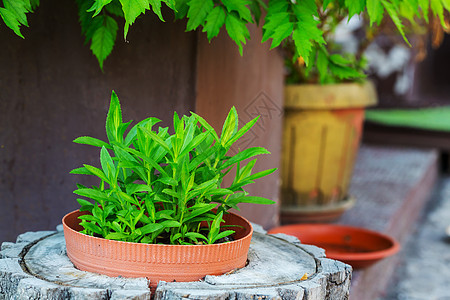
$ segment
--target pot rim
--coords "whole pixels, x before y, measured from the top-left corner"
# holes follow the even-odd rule
[[[106,242],[122,244],[123,243],[130,244],[134,244],[138,247],[149,246],[162,247],[160,248],[169,247],[176,247],[180,248],[185,247],[203,247],[207,246],[212,247],[217,247],[221,245],[230,245],[238,243],[242,240],[253,234],[253,227],[251,223],[245,218],[233,212],[228,212],[231,214],[243,220],[248,226],[248,233],[241,237],[237,239],[230,242],[226,242],[217,244],[190,245],[182,245],[160,244],[140,243],[114,240],[92,236],[82,233],[74,229],[68,225],[66,221],[68,217],[78,212],[82,212],[78,209],[68,213],[62,218],[62,222],[64,229],[68,230],[78,235],[91,238],[95,240],[108,241]]]
[[[331,84],[291,84],[285,85],[284,107],[287,109],[299,110],[323,110],[346,109],[363,109],[369,106],[373,106],[378,102],[376,90],[374,84],[369,79],[362,82],[354,82]]]

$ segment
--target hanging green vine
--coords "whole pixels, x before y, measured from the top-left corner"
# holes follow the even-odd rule
[[[427,22],[431,16],[439,19],[443,27],[445,27],[444,15],[450,8],[450,2],[446,0],[325,0],[270,0],[267,5],[264,0],[76,0],[81,27],[92,52],[97,58],[102,69],[105,60],[111,53],[116,42],[119,27],[117,20],[124,19],[123,38],[126,40],[130,27],[138,18],[151,10],[163,23],[167,18],[187,19],[187,31],[201,29],[210,41],[225,28],[228,35],[237,45],[241,56],[243,52],[243,47],[250,38],[247,24],[263,22],[263,35],[262,42],[272,39],[271,48],[291,43],[293,51],[292,55],[294,59],[302,58],[306,66],[319,63],[323,72],[331,72],[339,79],[358,78],[362,74],[347,58],[330,55],[325,47],[328,41],[325,36],[329,30],[324,24],[324,15],[346,16],[350,17],[367,13],[371,26],[379,25],[386,15],[390,18],[407,43],[402,20],[410,20],[421,19]],[[27,18],[39,5],[39,0],[1,0],[0,15],[6,25],[22,38],[21,26],[28,26]],[[162,11],[164,5],[173,12],[173,16],[163,16]]]

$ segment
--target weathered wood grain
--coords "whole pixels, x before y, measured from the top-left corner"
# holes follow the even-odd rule
[[[158,300],[201,299],[237,299],[241,300],[252,299],[303,299],[308,300],[331,299],[335,300],[348,299],[352,267],[326,258],[323,250],[314,246],[303,245],[294,237],[281,234],[269,235],[259,226],[255,226],[255,230],[246,267],[221,276],[206,276],[203,280],[195,282],[160,282],[154,294],[148,289],[149,281],[144,278],[131,278],[113,277],[77,270],[66,255],[64,236],[62,231],[30,233],[20,235],[16,243],[3,243],[0,253],[0,299],[133,299],[137,300],[154,298]]]

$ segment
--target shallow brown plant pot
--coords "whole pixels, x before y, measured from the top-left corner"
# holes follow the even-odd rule
[[[224,215],[225,224],[241,225],[243,228],[236,227],[235,240],[231,242],[211,245],[173,245],[147,244],[117,241],[94,237],[80,233],[83,228],[79,225],[80,221],[78,217],[84,213],[77,210],[66,215],[63,219],[64,234],[66,242],[67,255],[76,267],[81,270],[102,274],[115,277],[119,276],[128,277],[145,277],[150,279],[150,286],[154,289],[159,281],[196,281],[207,275],[220,275],[235,269],[245,266],[253,230],[251,224],[245,219],[235,214],[228,214]]]
[[[298,238],[302,243],[315,245],[324,249],[328,258],[335,259],[350,264],[354,269],[368,267],[382,259],[396,254],[400,249],[399,243],[391,237],[377,232],[357,227],[327,224],[295,224],[277,227],[269,231],[270,234],[281,233],[292,235]]]

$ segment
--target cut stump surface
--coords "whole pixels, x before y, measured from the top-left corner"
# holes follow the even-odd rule
[[[260,227],[256,225],[249,253],[247,266],[220,276],[206,276],[203,280],[194,282],[160,282],[153,296],[148,286],[150,282],[144,278],[133,278],[111,277],[78,270],[73,265],[66,254],[64,236],[59,225],[57,231],[30,232],[20,235],[15,243],[3,242],[0,253],[0,299],[137,299],[206,299],[306,299],[310,300],[327,299],[348,299],[352,268],[346,264],[326,258],[323,250],[314,246],[303,245],[294,237],[281,234],[269,235]]]

